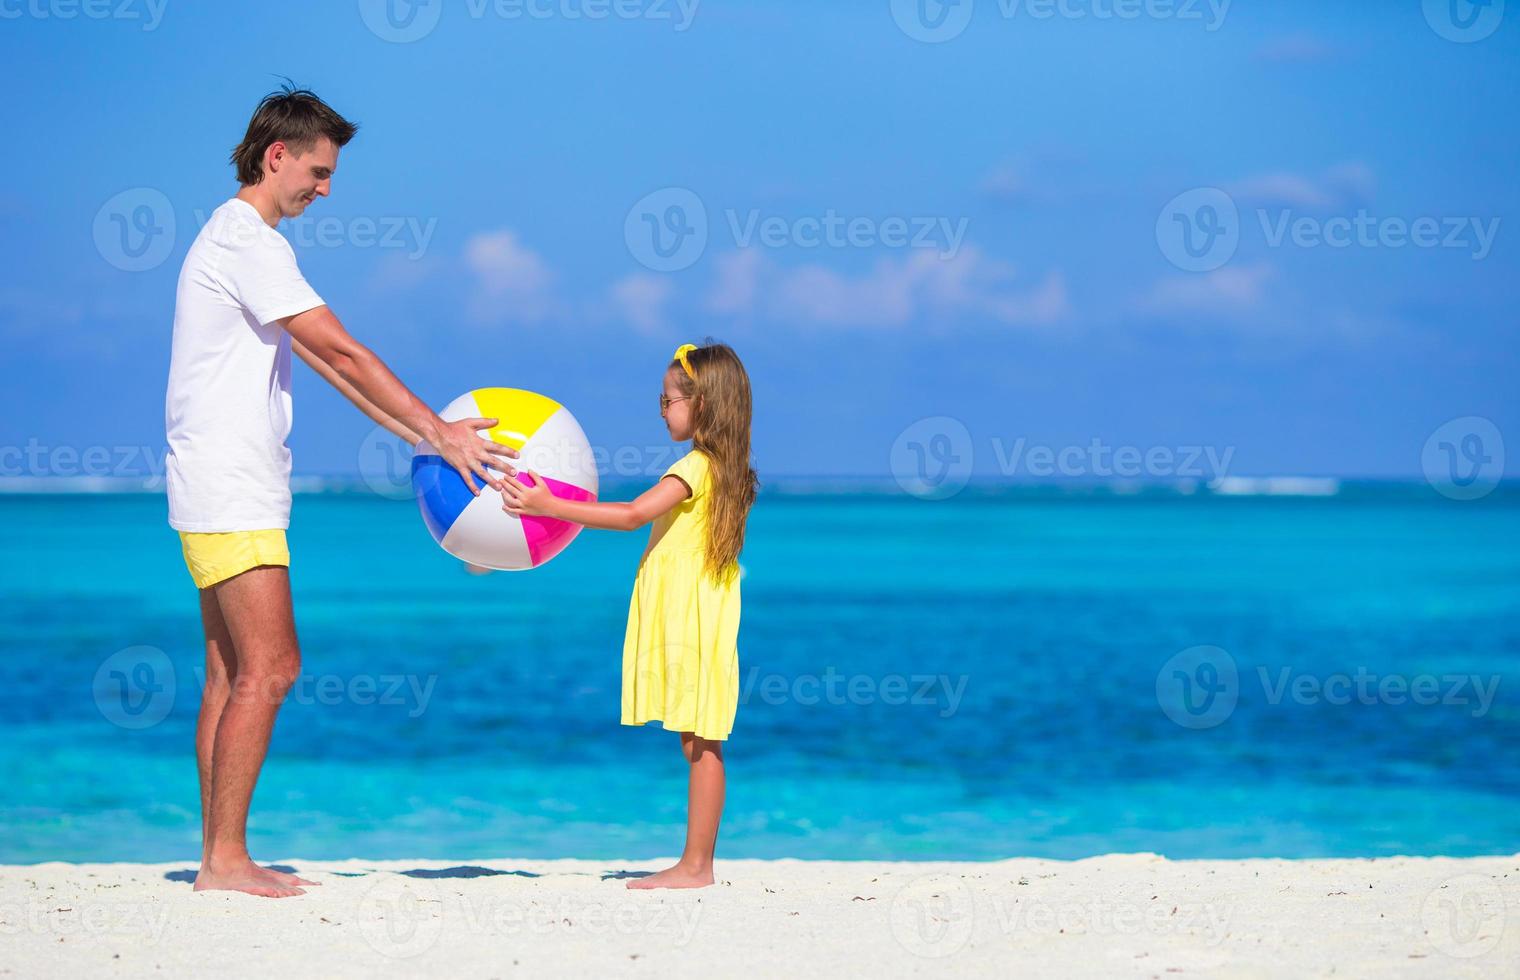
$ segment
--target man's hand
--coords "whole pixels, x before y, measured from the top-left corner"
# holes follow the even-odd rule
[[[511,475],[503,478],[503,511],[518,517],[527,516],[554,516],[553,510],[558,500],[541,477],[532,470],[528,470],[527,475],[532,481],[531,486]]]
[[[499,491],[503,489],[502,481],[488,474],[487,469],[497,470],[510,476],[516,473],[516,469],[508,464],[505,460],[518,457],[519,453],[516,449],[482,438],[477,434],[480,430],[492,428],[498,424],[499,419],[473,418],[440,425],[430,443],[440,456],[457,470],[473,494],[477,495],[481,492],[472,479],[472,474],[479,477],[482,482]]]

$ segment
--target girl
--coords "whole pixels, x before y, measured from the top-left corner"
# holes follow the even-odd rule
[[[632,593],[623,650],[622,725],[639,725],[659,720],[667,730],[680,731],[682,750],[689,764],[688,825],[684,854],[674,867],[627,883],[631,889],[704,887],[714,882],[712,863],[725,792],[722,743],[730,735],[738,699],[737,637],[740,615],[740,587],[737,560],[759,481],[750,465],[751,393],[747,374],[736,354],[724,344],[680,346],[665,371],[659,409],[673,441],[692,441],[692,450],[669,468],[658,483],[630,503],[576,502],[555,497],[533,471],[503,478],[504,510],[513,515],[545,515],[596,528],[632,531],[654,521]]]

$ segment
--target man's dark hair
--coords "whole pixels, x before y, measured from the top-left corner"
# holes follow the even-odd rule
[[[261,100],[251,119],[244,140],[232,151],[231,160],[236,169],[238,182],[245,186],[259,183],[263,177],[263,162],[265,151],[273,142],[285,142],[294,153],[303,154],[311,149],[319,138],[325,136],[340,148],[346,145],[356,133],[358,127],[341,116],[310,90],[297,88],[288,83]]]

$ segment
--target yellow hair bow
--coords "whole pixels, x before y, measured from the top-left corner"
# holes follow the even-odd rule
[[[680,346],[673,355],[673,359],[680,363],[688,377],[694,379],[694,373],[687,359],[688,354],[699,349],[696,345],[687,343]]]

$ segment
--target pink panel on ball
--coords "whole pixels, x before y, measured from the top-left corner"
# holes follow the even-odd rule
[[[545,563],[561,552],[581,529],[581,525],[572,522],[540,516],[523,516],[521,520],[532,564],[534,568]],[[583,488],[546,477],[541,477],[556,497],[580,502],[595,501],[596,495]],[[520,473],[519,479],[531,486],[534,482],[532,477],[525,473]]]

